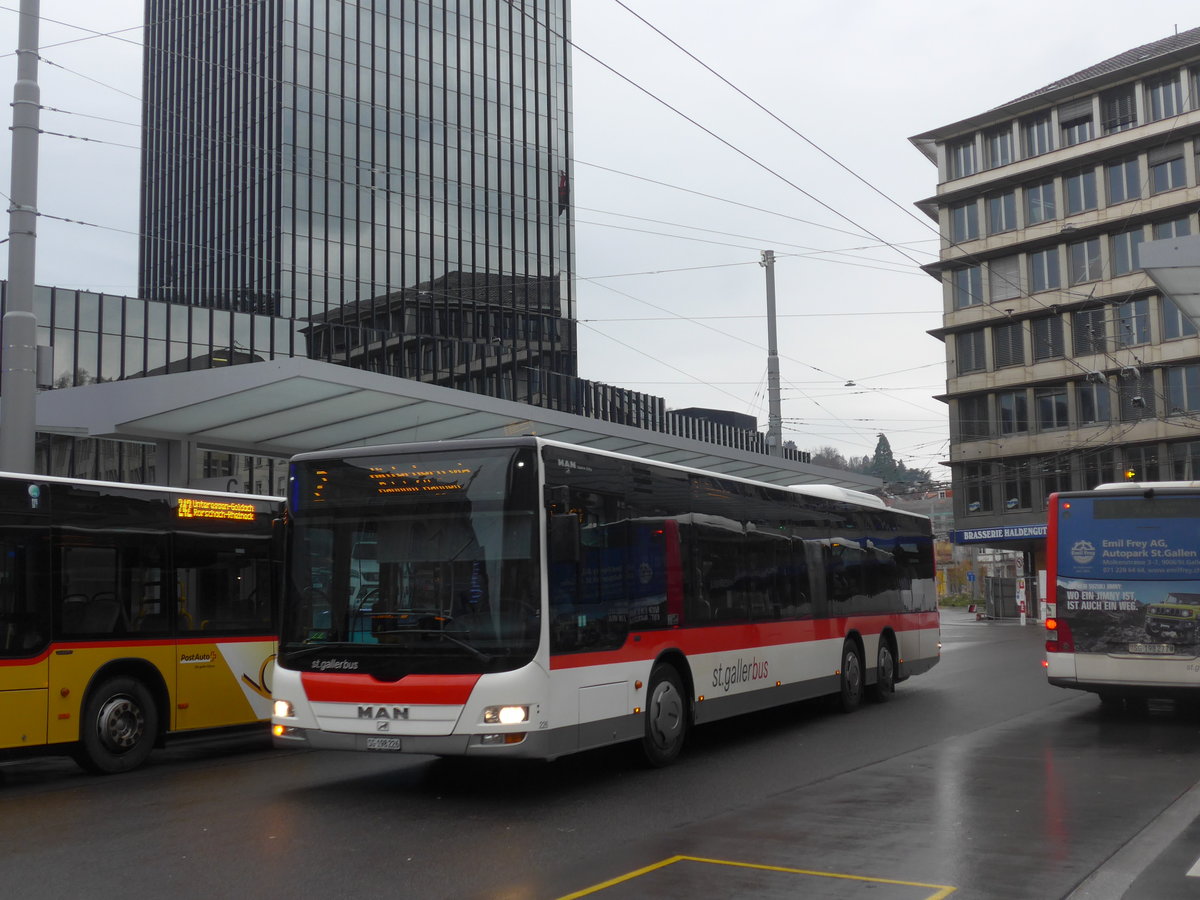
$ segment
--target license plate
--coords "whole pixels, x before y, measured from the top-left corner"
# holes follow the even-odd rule
[[[1130,643],[1128,649],[1130,653],[1143,654],[1163,654],[1174,655],[1174,646],[1170,644]]]
[[[366,737],[366,750],[393,751],[400,751],[401,747],[401,742],[399,737]]]

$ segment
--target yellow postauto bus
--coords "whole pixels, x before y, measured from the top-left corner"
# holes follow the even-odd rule
[[[89,772],[114,773],[136,768],[170,733],[248,724],[269,718],[276,625],[275,585],[281,570],[275,524],[281,514],[282,500],[268,497],[0,473],[0,759],[41,752],[70,754]]]

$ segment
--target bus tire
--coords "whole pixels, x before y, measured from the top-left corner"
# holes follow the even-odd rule
[[[83,707],[80,741],[74,757],[81,767],[96,774],[113,774],[132,770],[145,762],[153,748],[158,731],[158,712],[150,692],[142,682],[130,676],[118,676],[103,682],[90,692]]]
[[[895,689],[896,677],[896,666],[895,657],[892,651],[890,642],[886,635],[880,635],[879,646],[877,653],[876,682],[868,688],[868,693],[873,702],[882,703],[888,701]]]
[[[645,719],[645,731],[642,743],[644,756],[650,765],[656,767],[666,766],[675,760],[681,752],[687,735],[688,725],[687,706],[681,679],[676,669],[669,664],[661,663],[652,669],[647,696]]]
[[[848,713],[853,712],[861,705],[864,689],[863,662],[857,645],[852,639],[846,639],[842,648],[840,679],[840,703],[842,711]]]

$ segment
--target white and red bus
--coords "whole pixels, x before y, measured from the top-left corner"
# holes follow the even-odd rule
[[[1200,482],[1111,483],[1090,491],[1053,494],[1048,505],[1047,552],[1048,616],[1045,667],[1051,685],[1094,692],[1106,706],[1143,705],[1152,698],[1200,701]]]
[[[890,509],[875,497],[833,487],[783,487],[529,437],[416,444],[305,454],[293,458],[285,532],[287,577],[275,674],[273,731],[277,745],[449,755],[489,755],[549,758],[616,742],[640,740],[651,763],[665,764],[678,755],[691,725],[817,696],[839,694],[845,710],[857,707],[865,693],[886,700],[897,682],[933,667],[941,654],[930,520]]]

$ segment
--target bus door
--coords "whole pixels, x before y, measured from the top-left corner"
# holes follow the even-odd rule
[[[177,643],[176,664],[178,729],[217,727],[254,722],[270,715],[269,667],[274,653],[269,539],[181,534],[176,537],[175,560]]]
[[[64,528],[57,530],[55,552],[58,562],[58,582],[56,586],[56,630],[58,639],[50,655],[50,680],[49,739],[52,744],[78,738],[79,713],[89,686],[94,686],[96,673],[114,659],[143,658],[156,668],[169,692],[173,687],[173,654],[168,625],[151,614],[151,605],[164,573],[166,539],[161,533]]]
[[[47,738],[49,665],[47,651],[50,639],[49,568],[48,530],[31,523],[15,527],[0,527],[0,749],[46,744]]]

